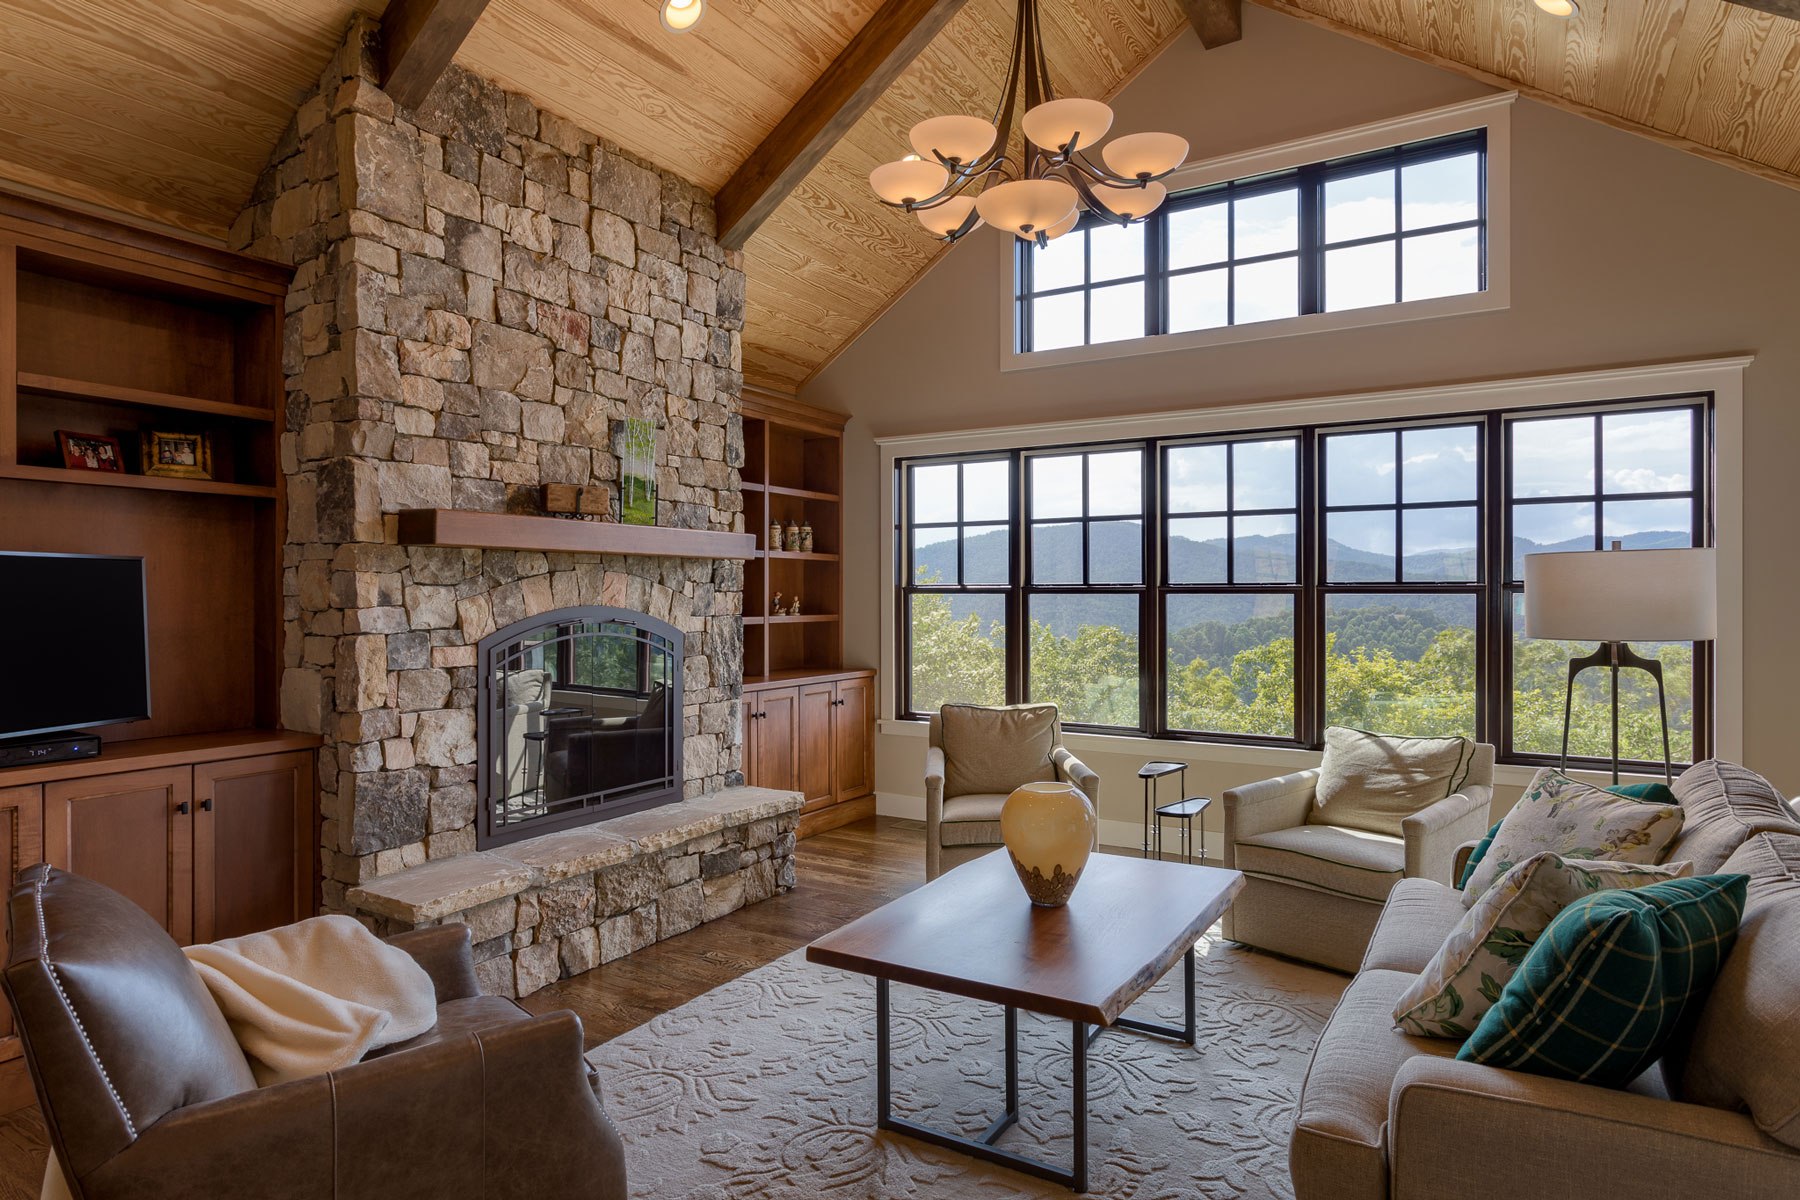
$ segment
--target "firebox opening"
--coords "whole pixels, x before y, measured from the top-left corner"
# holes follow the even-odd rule
[[[478,845],[496,845],[682,799],[681,767],[683,634],[668,623],[629,610],[591,606],[558,610],[505,627],[481,641],[478,749],[481,808]]]

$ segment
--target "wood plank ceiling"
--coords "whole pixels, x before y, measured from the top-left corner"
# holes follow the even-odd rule
[[[331,55],[353,11],[379,15],[385,0],[0,0],[0,178],[215,236],[230,224],[301,96]],[[1722,0],[1586,0],[1574,21],[1549,19],[1524,0],[1255,0],[1268,7],[1596,117],[1800,188],[1800,22]],[[711,0],[704,24],[681,38],[660,28],[656,0],[490,0],[456,60],[710,189],[720,187],[880,6],[880,0]],[[910,124],[944,111],[988,112],[996,101],[1016,0],[971,0],[783,203],[745,246],[750,292],[744,368],[751,381],[792,389],[818,370],[944,250],[910,219],[875,203],[866,172],[902,151]],[[1181,0],[1042,0],[1049,62],[1069,93],[1110,96],[1174,36],[1191,36]]]

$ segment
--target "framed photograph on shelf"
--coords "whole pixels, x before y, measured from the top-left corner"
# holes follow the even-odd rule
[[[202,433],[179,433],[147,431],[142,436],[142,465],[144,475],[187,479],[212,480],[210,437]]]
[[[627,418],[614,424],[614,448],[619,460],[619,509],[621,523],[654,526],[657,522],[656,470],[657,466],[657,425],[653,419]]]
[[[65,468],[116,473],[124,473],[124,463],[119,441],[113,437],[56,430],[56,437]]]

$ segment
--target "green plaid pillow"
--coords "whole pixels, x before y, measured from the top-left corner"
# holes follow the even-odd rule
[[[1562,911],[1540,937],[1458,1055],[1458,1059],[1606,1086],[1623,1086],[1660,1058],[1689,1004],[1702,1002],[1734,942],[1746,900],[1748,876],[1733,874],[1671,880],[1631,890],[1604,891],[1577,901]]]
[[[1652,782],[1632,785],[1614,785],[1605,789],[1609,792],[1630,798],[1653,803],[1678,804],[1677,798],[1666,784]],[[1456,884],[1459,890],[1466,887],[1478,864],[1486,854],[1499,830],[1502,822],[1496,821],[1473,849]]]

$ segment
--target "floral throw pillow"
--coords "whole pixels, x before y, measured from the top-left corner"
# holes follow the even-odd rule
[[[1616,794],[1546,767],[1537,773],[1517,804],[1507,813],[1485,854],[1469,875],[1463,891],[1464,907],[1472,906],[1502,875],[1532,856],[1549,851],[1566,858],[1652,864],[1659,861],[1682,827],[1682,808]]]
[[[1445,944],[1395,1005],[1395,1027],[1412,1035],[1458,1039],[1470,1036],[1498,997],[1533,944],[1562,910],[1579,898],[1601,891],[1635,888],[1692,874],[1692,863],[1682,862],[1662,866],[1611,861],[1568,859],[1546,851],[1514,866],[1471,907],[1447,938]]]

